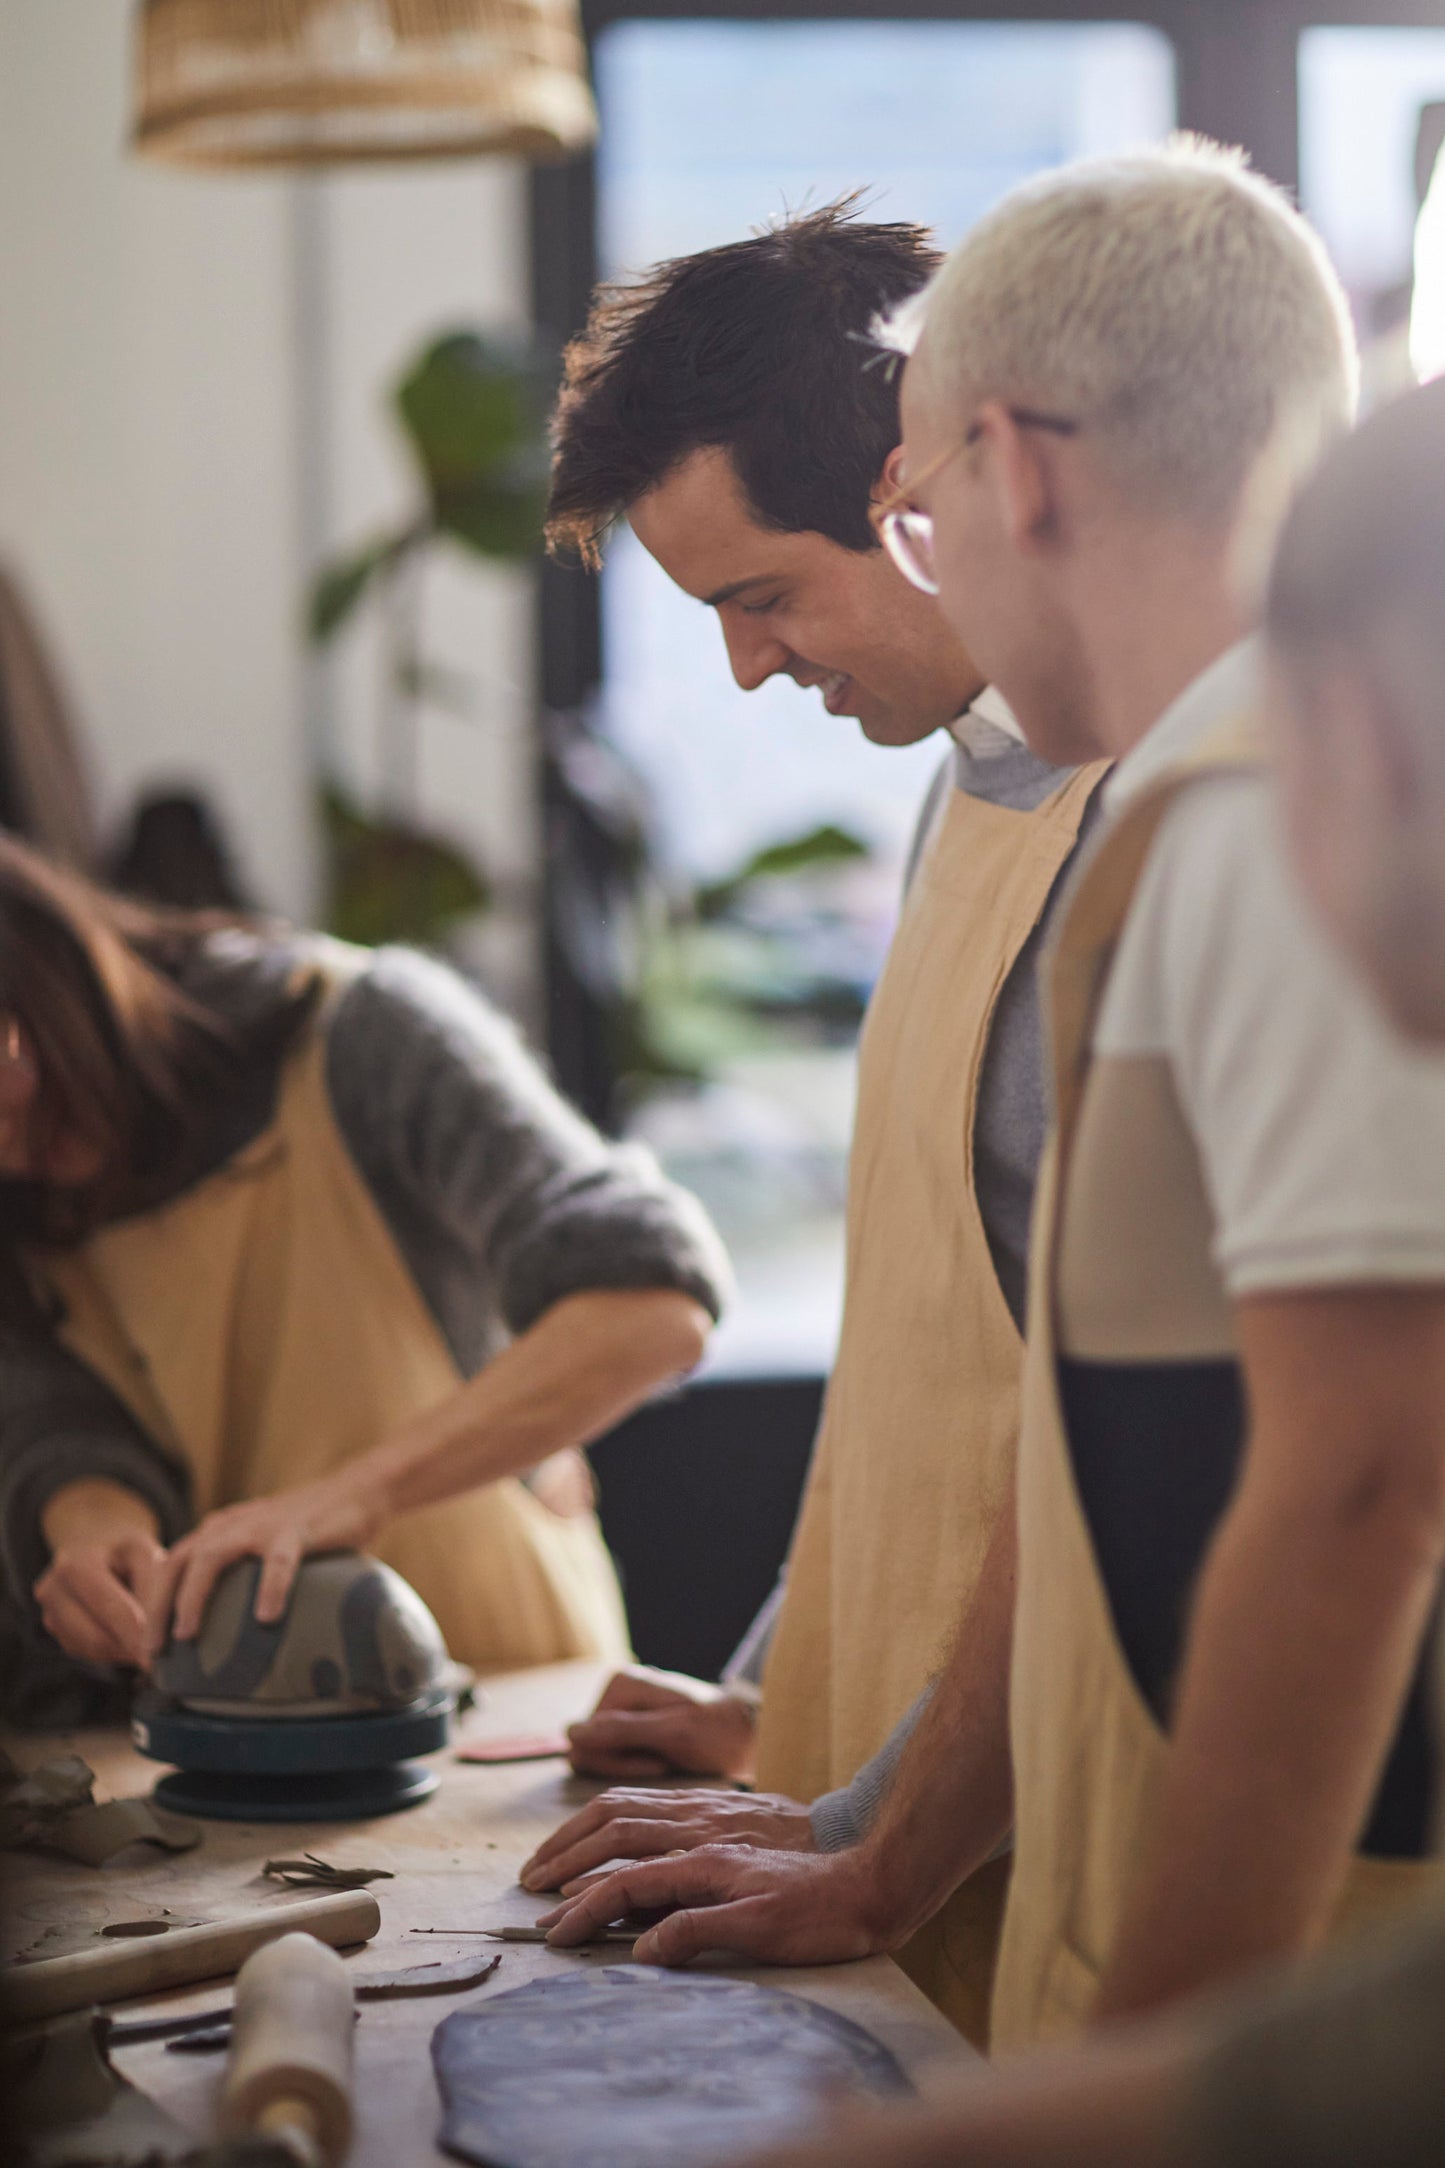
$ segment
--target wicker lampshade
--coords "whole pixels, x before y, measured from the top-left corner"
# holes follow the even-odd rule
[[[142,0],[136,35],[136,149],[157,160],[208,166],[268,166],[505,152],[533,159],[561,158],[588,145],[597,130],[575,0]]]

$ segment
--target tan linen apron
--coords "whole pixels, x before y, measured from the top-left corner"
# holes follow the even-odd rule
[[[459,1387],[460,1373],[336,1127],[326,1086],[324,1021],[297,1048],[284,1066],[275,1116],[264,1132],[225,1166],[171,1203],[103,1230],[76,1251],[33,1252],[28,1264],[65,1305],[60,1337],[126,1402],[142,1425],[190,1471],[196,1514],[330,1473]],[[619,1589],[593,1514],[563,1520],[512,1477],[401,1517],[385,1529],[373,1549],[411,1582],[434,1612],[453,1656],[481,1670],[518,1667],[583,1656],[623,1661],[628,1645]]]
[[[973,1138],[980,1073],[996,999],[1075,843],[1084,809],[1104,770],[1082,770],[1032,813],[998,807],[953,788],[921,860],[861,1036],[857,1114],[849,1177],[846,1296],[840,1346],[788,1567],[785,1600],[765,1676],[758,1751],[759,1784],[807,1800],[851,1780],[883,1743],[946,1655],[961,1609],[972,1593],[1014,1473],[1021,1343],[997,1280],[974,1190]],[[969,2037],[981,2040],[1007,1864],[997,1861],[971,1879],[901,1959]]]
[[[1058,1388],[1058,1290],[1072,1152],[1100,1072],[1090,1064],[1093,1024],[1117,941],[1158,826],[1181,789],[1197,778],[1259,765],[1253,726],[1244,718],[1222,727],[1195,755],[1124,810],[1079,870],[1046,969],[1057,1120],[1039,1184],[1032,1244],[1028,1348],[1019,1457],[1020,1560],[1011,1707],[1016,1816],[1014,1861],[992,2015],[993,2045],[1002,2052],[1068,2037],[1088,2021],[1150,1825],[1168,1741],[1135,1683],[1117,1633],[1073,1471]],[[1417,1861],[1359,1857],[1353,1865],[1336,1920],[1341,1928],[1416,1895],[1441,1869]],[[1171,1278],[1198,1286],[1213,1273],[1207,1212],[1181,1162],[1176,1187],[1186,1194],[1130,1206],[1139,1223],[1190,1229],[1192,1254],[1160,1262]],[[1068,1228],[1071,1255],[1103,1254],[1120,1231],[1105,1208],[1088,1224]]]

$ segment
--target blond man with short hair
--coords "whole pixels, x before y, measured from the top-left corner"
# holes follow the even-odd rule
[[[1069,168],[1020,189],[965,239],[928,293],[904,388],[904,489],[884,514],[888,536],[1050,760],[1120,757],[1107,830],[1078,873],[1050,973],[1061,1134],[1036,1223],[1023,1434],[1010,1738],[967,1694],[971,1620],[864,1843],[830,1861],[711,1852],[619,1875],[575,1901],[553,1933],[571,1942],[630,1904],[684,1906],[645,1936],[637,1954],[671,1963],[717,1945],[797,1961],[894,1946],[1014,1829],[1015,1865],[994,2016],[994,2039],[1013,2046],[1070,2034],[1103,2008],[1141,2008],[1317,1940],[1342,1908],[1417,1887],[1423,1814],[1419,1731],[1406,1700],[1445,1533],[1445,1087],[1386,1039],[1304,918],[1285,872],[1250,728],[1259,676],[1230,565],[1235,523],[1268,446],[1344,430],[1353,409],[1356,363],[1344,302],[1317,241],[1283,197],[1218,149],[1184,140],[1166,150]]]
[[[1271,684],[1269,714],[1291,861],[1319,924],[1394,1025],[1422,1048],[1445,1049],[1445,619],[1445,380],[1392,402],[1332,453],[1291,510],[1272,568],[1265,610]],[[768,2168],[941,2168],[1199,2168],[1434,2168],[1445,2155],[1445,1910],[1435,1907],[1422,1920],[1322,1961],[1300,1977],[1293,1968],[1144,2028],[1119,2028],[1077,2050],[1025,2061],[997,2084],[970,2082],[956,2099],[888,2115],[857,2116],[816,2143],[768,2156]],[[1435,1848],[1445,1847],[1445,1797],[1437,1783]],[[1440,1703],[1435,1737],[1445,1741],[1445,1702]],[[1445,1663],[1436,1663],[1436,1690],[1445,1694]]]
[[[975,624],[1032,741],[1119,755],[1102,842],[1073,890],[1050,969],[1058,1132],[1031,1307],[1012,1723],[1017,1810],[1015,1876],[994,2013],[998,2038],[1016,2045],[1065,2034],[1096,2012],[1143,2008],[1319,1940],[1333,1922],[1410,1895],[1424,1873],[1427,1752],[1413,1675],[1445,1531],[1445,1083],[1390,1042],[1305,917],[1284,866],[1257,743],[1261,675],[1231,574],[1235,526],[1267,449],[1341,430],[1353,408],[1354,356],[1341,297],[1316,240],[1278,194],[1215,149],[1184,143],[1162,157],[1114,161],[1029,190],[950,260],[929,299],[904,395],[908,473],[933,522],[934,565],[950,622]],[[1035,401],[1078,421],[1067,439],[1029,425]]]

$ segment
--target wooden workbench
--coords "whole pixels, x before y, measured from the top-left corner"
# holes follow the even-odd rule
[[[372,1822],[292,1825],[208,1822],[200,1849],[171,1856],[136,1846],[99,1870],[32,1853],[6,1855],[2,1872],[6,1956],[54,1956],[89,1945],[106,1922],[169,1913],[177,1925],[283,1904],[304,1894],[259,1877],[264,1858],[312,1850],[336,1864],[384,1865],[396,1879],[371,1885],[383,1913],[380,1935],[359,1956],[363,1967],[387,1969],[488,1951],[485,1941],[408,1933],[418,1927],[480,1927],[530,1923],[549,1904],[520,1890],[515,1873],[540,1839],[598,1788],[573,1778],[560,1761],[493,1767],[457,1763],[449,1753],[436,1758],[442,1788],[420,1807]],[[364,2006],[357,2035],[357,2138],[350,2158],[354,2168],[413,2168],[447,2159],[434,2144],[439,2111],[429,2053],[430,2035],[444,2016],[488,1995],[582,1964],[625,1961],[625,1950],[570,1956],[537,1947],[508,1945],[499,1971],[483,1990]],[[836,1967],[739,1973],[799,1991],[866,2026],[892,2049],[921,2091],[929,2091],[968,2064],[969,2048],[889,1959]],[[466,1738],[548,1731],[590,1708],[602,1676],[598,1666],[571,1663],[487,1681],[483,1707],[462,1721]],[[175,2055],[151,2044],[116,2050],[116,2066],[202,2138],[214,2132],[214,2106],[224,2058]],[[82,1732],[59,1739],[21,1741],[15,1756],[28,1767],[63,1750],[81,1753],[96,1772],[98,1798],[148,1791],[158,1771],[116,1733]],[[198,2008],[225,1998],[227,1983],[214,1983],[126,2004],[124,2016]]]

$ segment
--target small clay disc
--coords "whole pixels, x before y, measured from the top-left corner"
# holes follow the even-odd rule
[[[800,2133],[851,2095],[895,2095],[913,2090],[894,2056],[862,2028],[799,1995],[714,1976],[628,1966],[600,1969],[533,1983],[447,2017],[433,2036],[432,2050],[445,2114],[439,2141],[449,2152],[496,2168],[692,2168],[730,2160]]]

